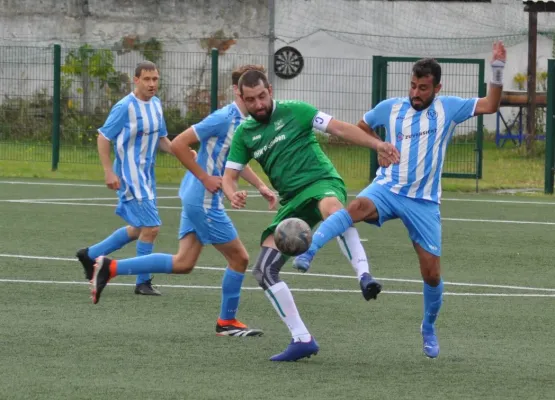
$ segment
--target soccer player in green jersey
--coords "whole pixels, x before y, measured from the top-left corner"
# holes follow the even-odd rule
[[[337,120],[306,103],[295,101],[273,101],[272,89],[265,75],[257,71],[247,71],[242,76],[238,84],[241,97],[251,117],[244,121],[236,130],[228,157],[222,185],[224,193],[234,208],[243,208],[246,202],[246,191],[238,191],[237,183],[241,171],[253,157],[259,163],[279,194],[281,207],[270,226],[262,233],[260,254],[253,269],[253,274],[280,317],[288,327],[293,338],[284,352],[271,357],[271,361],[294,361],[318,353],[319,346],[306,327],[299,314],[292,295],[286,283],[280,280],[279,273],[287,258],[278,251],[273,234],[279,222],[287,218],[296,217],[304,220],[312,227],[336,211],[343,208],[347,196],[345,184],[331,162],[319,147],[312,128],[340,137],[357,145],[375,149],[380,156],[380,162],[386,165],[399,162],[399,154],[395,147],[369,135],[356,126]],[[382,286],[371,276],[367,259],[356,230],[353,226],[338,239],[342,249],[356,271],[364,299],[376,298]]]

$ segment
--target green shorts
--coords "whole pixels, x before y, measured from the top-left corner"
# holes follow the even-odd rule
[[[312,228],[323,219],[319,210],[318,205],[321,200],[328,197],[335,197],[345,206],[347,199],[347,194],[345,185],[341,179],[323,179],[305,188],[292,198],[285,204],[281,206],[271,224],[262,232],[261,245],[267,237],[273,233],[280,222],[288,218],[298,218],[303,220]]]

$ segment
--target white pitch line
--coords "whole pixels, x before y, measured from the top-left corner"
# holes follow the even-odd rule
[[[492,293],[466,293],[444,292],[443,295],[454,296],[491,297],[525,297],[554,298],[555,294],[514,294]],[[80,285],[89,285],[89,282],[65,281],[33,280],[12,279],[0,279],[0,283],[40,284]],[[290,288],[294,292],[317,293],[360,293],[360,290],[329,289],[316,288]],[[162,288],[221,290],[221,286],[191,285],[177,285],[162,284],[154,286]],[[422,292],[404,291],[383,291],[380,293],[387,294],[416,295],[422,296]],[[110,282],[107,286],[135,286],[135,284]],[[242,290],[258,291],[263,290],[259,287],[242,287]]]
[[[442,217],[442,221],[470,222],[493,223],[515,224],[528,225],[544,225],[551,226],[555,225],[555,222],[533,221],[502,220],[486,219],[476,219],[456,218]],[[0,200],[0,202],[27,204],[38,204],[61,205],[86,206],[109,207],[115,207],[115,204],[91,203],[76,203],[70,202],[48,201],[31,200],[27,201],[19,200]],[[265,210],[241,209],[224,209],[228,212],[239,212],[254,213],[275,214],[277,211]],[[160,206],[159,204],[158,209],[164,209],[181,210],[181,207],[175,206]]]
[[[475,287],[503,289],[551,292],[555,292],[555,288],[543,288],[522,286],[490,284],[453,282],[444,281],[444,285],[458,286],[463,287]],[[77,262],[76,258],[42,256],[40,256],[9,254],[0,254],[0,257],[9,258],[15,258],[41,260],[73,262]],[[305,273],[280,271],[280,274],[309,277],[316,277],[340,279],[356,279],[356,277],[349,275],[328,274],[320,273]],[[416,279],[390,278],[380,277],[376,277],[377,280],[394,282],[422,284],[422,280]],[[226,269],[221,267],[201,266],[195,266],[195,269],[204,270],[223,271]],[[247,272],[251,272],[251,270],[247,270]]]
[[[1,181],[0,179],[0,184],[21,185],[31,185],[54,186],[82,187],[101,188],[106,189],[106,185],[100,184],[95,184],[73,183],[51,182],[34,182],[12,181]],[[173,190],[177,193],[179,190],[179,186],[173,187],[157,186],[156,189],[159,190]],[[247,190],[248,193],[257,194],[260,192],[253,190]]]
[[[71,201],[97,201],[102,200],[113,201],[118,199],[111,197],[89,197],[87,198],[53,198],[21,199],[6,199],[0,200],[2,202],[26,203],[43,202],[53,202],[58,203],[56,202]],[[179,196],[157,196],[157,199],[179,199]]]
[[[474,199],[452,198],[442,198],[442,201],[472,202],[491,203],[521,204],[525,205],[527,204],[542,205],[555,205],[555,202],[549,201],[520,201],[506,200],[484,199]],[[107,187],[102,184],[65,183],[59,182],[34,182],[10,181],[0,180],[0,184],[21,185],[32,185],[55,186],[82,187],[105,188]],[[178,191],[180,187],[173,187],[157,186],[157,189],[162,190],[173,190]],[[356,193],[349,193],[348,197],[357,197]],[[250,190],[247,192],[255,194],[259,192]]]

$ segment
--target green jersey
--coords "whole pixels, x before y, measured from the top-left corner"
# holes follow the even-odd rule
[[[253,158],[259,163],[270,180],[271,184],[278,192],[281,198],[282,202],[286,202],[302,189],[322,179],[341,179],[334,166],[320,147],[313,132],[313,128],[324,130],[332,117],[320,112],[315,108],[307,103],[296,101],[274,101],[274,107],[269,123],[261,123],[250,117],[239,126],[234,135],[227,161],[226,168],[241,170]]]

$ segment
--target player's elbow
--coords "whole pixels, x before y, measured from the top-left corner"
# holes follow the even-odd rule
[[[476,113],[474,113],[478,115],[483,114],[491,114],[495,113],[499,110],[500,106],[500,99],[493,99],[487,97],[482,99],[482,101],[478,103]]]

